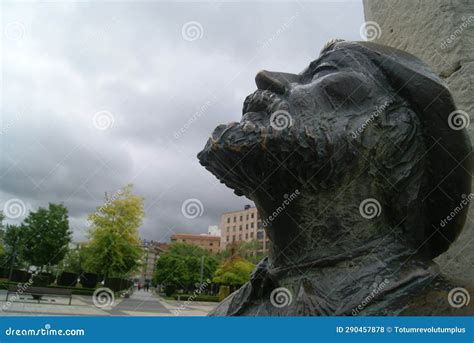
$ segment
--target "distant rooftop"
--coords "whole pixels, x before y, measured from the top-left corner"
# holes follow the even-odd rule
[[[245,205],[243,209],[239,210],[229,211],[222,213],[225,214],[234,213],[241,212],[247,210],[256,208],[255,206],[247,205]]]
[[[204,234],[195,234],[183,233],[179,233],[171,236],[171,239],[175,238],[189,238],[200,239],[219,240],[220,242],[220,238],[219,236],[215,236]]]

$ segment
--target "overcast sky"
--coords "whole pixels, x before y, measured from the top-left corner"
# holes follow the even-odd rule
[[[12,223],[21,221],[26,213],[50,202],[62,202],[68,207],[75,240],[84,240],[87,232],[86,216],[104,203],[104,192],[112,194],[128,183],[134,183],[136,193],[145,197],[146,217],[140,231],[142,238],[166,241],[173,232],[204,233],[209,225],[218,224],[222,212],[240,209],[250,200],[235,195],[199,165],[196,155],[204,145],[214,127],[221,123],[240,120],[244,97],[255,90],[254,75],[261,69],[299,72],[318,55],[325,42],[333,37],[361,41],[359,30],[364,21],[361,1],[269,3],[229,2],[173,3],[148,1],[144,2],[97,2],[1,3],[1,130],[0,193],[1,205]],[[192,211],[183,216],[182,204],[189,199],[198,199],[202,206],[195,219]]]

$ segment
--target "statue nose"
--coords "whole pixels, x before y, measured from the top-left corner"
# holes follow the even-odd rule
[[[269,90],[278,94],[284,94],[289,88],[290,84],[299,81],[300,76],[295,74],[285,73],[262,70],[263,71],[258,72],[255,78],[256,86],[261,90]]]

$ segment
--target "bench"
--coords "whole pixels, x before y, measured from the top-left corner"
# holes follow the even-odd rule
[[[10,285],[7,290],[6,301],[8,301],[9,295],[13,293],[20,295],[26,295],[24,294],[32,295],[34,299],[38,300],[39,304],[41,300],[41,297],[45,295],[69,298],[69,305],[71,305],[72,297],[72,290],[68,289],[53,288],[41,287],[30,287],[23,285]]]

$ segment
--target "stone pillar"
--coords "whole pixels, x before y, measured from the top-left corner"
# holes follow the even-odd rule
[[[447,84],[452,93],[458,110],[462,110],[468,114],[470,119],[470,124],[467,129],[474,144],[474,0],[434,0],[430,1],[422,0],[363,0],[368,40],[404,50],[418,57],[428,64]],[[474,205],[470,207],[467,221],[463,231],[458,239],[445,254],[437,258],[437,263],[441,266],[443,273],[453,277],[474,281]],[[374,31],[369,35],[369,26]]]

